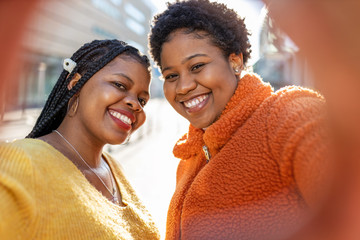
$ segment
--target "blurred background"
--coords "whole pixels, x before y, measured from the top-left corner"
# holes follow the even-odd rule
[[[132,44],[144,53],[148,54],[147,39],[150,23],[153,16],[164,9],[166,1],[158,0],[61,0],[39,0],[35,6],[34,14],[27,20],[25,35],[22,39],[18,62],[13,73],[0,89],[0,140],[7,141],[25,137],[30,131],[62,69],[62,63],[63,59],[71,56],[73,52],[85,43],[97,39],[116,38]],[[188,123],[175,113],[163,97],[161,80],[159,72],[154,65],[151,89],[152,99],[145,108],[147,115],[147,122],[132,137],[128,143],[118,146],[106,146],[106,150],[110,152],[122,165],[128,178],[147,206],[159,226],[162,236],[164,236],[167,208],[175,186],[175,175],[178,162],[172,155],[172,148],[177,139],[187,131]],[[300,56],[298,47],[292,42],[290,38],[280,31],[276,24],[268,15],[262,0],[243,0],[231,1],[219,0],[237,11],[243,17],[251,33],[252,57],[249,61],[248,66],[261,75],[264,80],[271,83],[274,88],[278,89],[286,85],[300,85],[313,88],[313,82],[305,60]]]

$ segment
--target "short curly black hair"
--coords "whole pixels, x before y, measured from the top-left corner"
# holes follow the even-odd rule
[[[198,31],[205,31],[208,35],[212,43],[223,51],[224,56],[228,56],[232,53],[243,54],[243,63],[245,64],[250,57],[251,49],[251,45],[248,38],[250,34],[247,29],[244,22],[244,18],[240,18],[234,10],[230,9],[224,4],[208,1],[210,0],[190,0],[180,1],[178,0],[174,3],[167,3],[167,8],[164,12],[159,14],[154,17],[149,36],[149,44],[150,54],[158,66],[162,65],[160,56],[163,44],[168,41],[171,33],[176,30],[182,28],[186,29],[187,33]]]

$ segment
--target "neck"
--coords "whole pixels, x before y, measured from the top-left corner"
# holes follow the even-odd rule
[[[101,159],[102,151],[104,144],[95,144],[98,142],[88,134],[78,131],[76,127],[67,128],[66,126],[61,125],[57,130],[72,146],[72,147],[63,139],[57,142],[65,147],[67,155],[74,156],[76,157],[71,157],[72,160],[78,162],[80,166],[84,165],[80,162],[83,161],[78,157],[76,152],[72,148],[73,146],[76,150],[87,163],[90,167],[95,168],[99,167],[101,164]],[[57,139],[61,136],[57,136]],[[56,134],[58,133],[53,133]]]

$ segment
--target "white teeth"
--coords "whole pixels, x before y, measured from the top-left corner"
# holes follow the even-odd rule
[[[109,112],[110,114],[123,122],[127,124],[131,125],[132,121],[128,117],[124,115],[119,113],[120,112],[110,111]]]
[[[187,108],[191,108],[194,107],[204,101],[208,96],[209,95],[202,95],[200,96],[189,100],[184,102],[184,104]]]

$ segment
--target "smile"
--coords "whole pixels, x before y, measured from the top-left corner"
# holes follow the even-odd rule
[[[204,94],[204,95],[199,96],[191,99],[184,102],[182,103],[186,106],[185,107],[189,108],[193,108],[198,107],[201,103],[207,99],[209,95],[208,94]]]
[[[132,122],[130,118],[118,112],[111,110],[109,110],[109,113],[114,117],[127,124],[130,125],[132,124]]]

